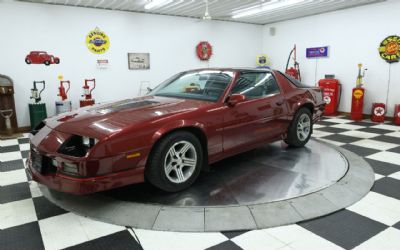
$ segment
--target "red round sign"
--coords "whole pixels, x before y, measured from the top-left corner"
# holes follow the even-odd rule
[[[210,44],[206,41],[201,41],[196,47],[196,51],[197,55],[200,60],[209,60],[212,54],[212,48]]]

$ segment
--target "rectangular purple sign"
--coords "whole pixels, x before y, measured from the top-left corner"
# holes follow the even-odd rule
[[[328,57],[328,46],[323,46],[325,47],[321,47],[307,48],[306,51],[306,57],[309,58],[324,57]]]

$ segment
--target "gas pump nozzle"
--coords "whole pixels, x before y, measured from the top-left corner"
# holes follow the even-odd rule
[[[31,90],[31,95],[30,99],[34,99],[35,103],[39,103],[41,100],[41,93],[44,91],[45,87],[45,81],[34,81],[33,84],[33,88]],[[41,83],[43,84],[43,88],[39,91],[38,92],[37,85],[38,84]]]

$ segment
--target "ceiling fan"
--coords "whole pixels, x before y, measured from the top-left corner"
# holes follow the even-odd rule
[[[203,20],[212,20],[212,17],[209,13],[209,11],[208,0],[205,0],[205,12],[203,16],[202,17]]]

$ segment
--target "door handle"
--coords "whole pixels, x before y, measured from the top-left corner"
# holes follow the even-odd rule
[[[280,101],[277,101],[276,104],[277,106],[281,106],[284,102],[284,100]]]

